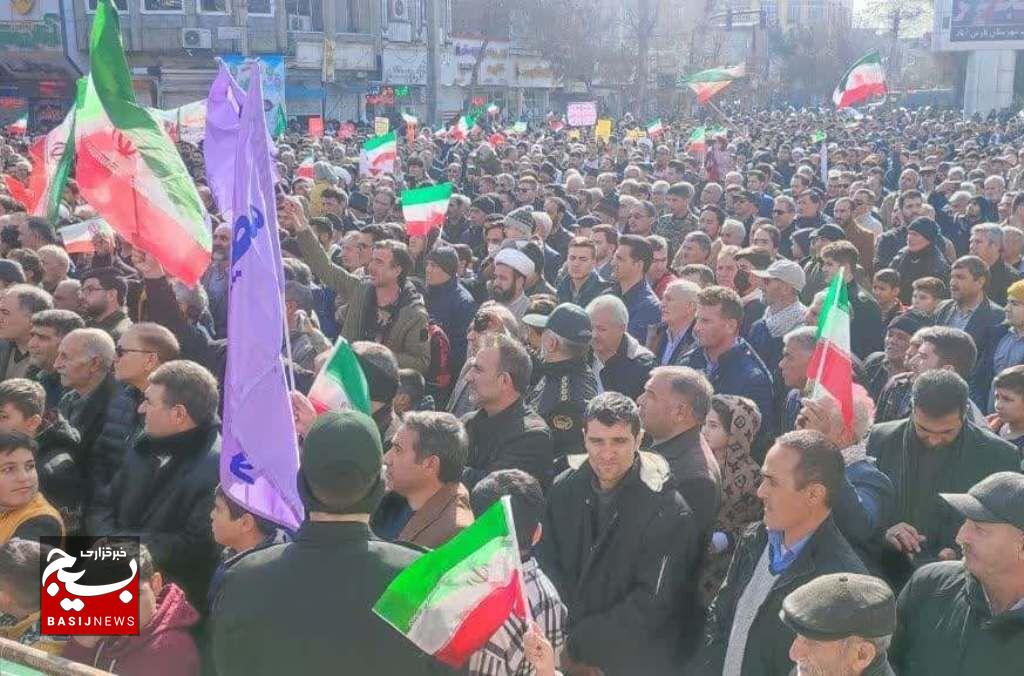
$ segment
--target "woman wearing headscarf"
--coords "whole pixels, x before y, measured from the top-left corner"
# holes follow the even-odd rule
[[[940,279],[948,279],[950,266],[942,250],[944,242],[938,226],[934,220],[926,217],[919,217],[910,224],[907,231],[907,245],[896,254],[889,265],[900,274],[900,291],[899,296],[902,303],[910,304],[912,298],[914,281],[926,277],[936,277]]]
[[[761,415],[755,403],[748,398],[730,395],[714,395],[711,401],[711,408],[702,431],[718,462],[721,471],[722,501],[706,554],[698,588],[701,600],[705,606],[710,604],[724,579],[737,541],[746,527],[762,518],[763,510],[762,504],[756,493],[760,478],[760,468],[750,455],[751,445],[761,426]]]

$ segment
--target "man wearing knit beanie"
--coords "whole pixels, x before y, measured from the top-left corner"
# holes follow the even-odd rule
[[[431,659],[372,612],[372,605],[395,576],[417,559],[418,553],[402,546],[377,540],[367,525],[384,492],[381,439],[373,419],[357,410],[327,412],[315,420],[304,439],[297,482],[307,516],[291,543],[271,546],[244,557],[225,575],[219,597],[214,600],[213,643],[217,672],[228,676],[237,674],[326,673],[342,669],[351,673],[432,674]]]
[[[469,326],[476,312],[476,304],[472,295],[458,280],[458,268],[459,258],[455,248],[448,246],[438,246],[427,254],[425,277],[427,287],[425,296],[428,313],[431,321],[439,325],[448,337],[451,349],[449,357],[450,372],[458,375],[465,360],[468,342]]]

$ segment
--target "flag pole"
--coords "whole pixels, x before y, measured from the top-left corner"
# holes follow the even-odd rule
[[[289,329],[286,313],[282,313],[284,333],[284,339],[287,358],[286,363],[286,367],[288,379],[288,383],[290,390],[296,390],[294,370],[294,366],[290,336],[290,327]]]
[[[517,553],[516,560],[516,566],[519,582],[519,590],[520,600],[523,606],[524,614],[527,630],[533,621],[532,612],[525,586],[525,579],[522,567],[521,559]],[[516,538],[516,531],[512,509],[510,496],[506,495],[500,498],[506,515],[506,519],[513,538]]]

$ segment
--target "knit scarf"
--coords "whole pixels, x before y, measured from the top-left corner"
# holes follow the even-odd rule
[[[771,336],[775,338],[780,338],[790,331],[802,324],[806,310],[806,307],[798,301],[780,311],[774,311],[770,306],[765,310],[764,319],[767,328]]]

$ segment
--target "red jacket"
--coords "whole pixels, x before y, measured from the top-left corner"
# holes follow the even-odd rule
[[[189,629],[199,621],[199,614],[189,603],[180,587],[168,582],[163,588],[157,602],[157,609],[149,623],[142,627],[139,636],[116,636],[106,637],[93,647],[88,649],[71,639],[62,653],[65,658],[124,676],[197,676],[200,672],[200,661],[198,652]]]

